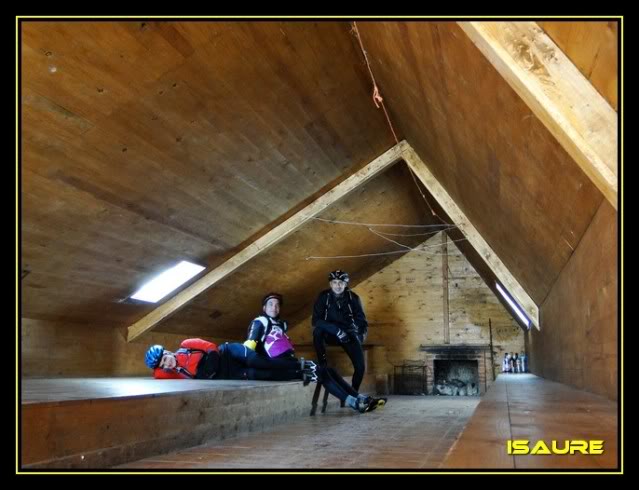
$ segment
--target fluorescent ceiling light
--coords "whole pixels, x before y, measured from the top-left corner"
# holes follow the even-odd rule
[[[180,263],[160,274],[148,282],[132,295],[131,298],[142,301],[154,303],[163,298],[203,270],[204,267],[185,261],[181,261]]]

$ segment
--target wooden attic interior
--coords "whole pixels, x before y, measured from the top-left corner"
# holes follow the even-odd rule
[[[618,395],[618,164],[618,21],[458,22],[413,21],[359,22],[327,21],[104,22],[24,21],[20,25],[21,193],[20,380],[150,376],[141,358],[150,343],[177,346],[184,337],[202,337],[216,342],[242,341],[266,291],[282,292],[293,339],[311,357],[309,313],[318,292],[326,287],[326,273],[336,268],[347,269],[371,319],[369,341],[376,345],[367,360],[375,382],[391,378],[393,364],[420,356],[419,344],[487,342],[488,315],[477,311],[476,321],[458,320],[462,312],[489,308],[473,301],[480,287],[514,332],[530,358],[530,371],[538,377],[605,400],[616,410]],[[216,272],[322,199],[328,205],[277,238],[161,320],[142,330],[130,330],[163,307],[127,300],[139,285],[178,260],[190,260]],[[427,260],[417,251],[393,254],[399,246],[363,227],[334,224],[327,221],[416,225],[456,224],[425,243],[447,244],[451,262],[443,268],[441,254],[432,254],[428,263],[438,270],[437,287],[429,290],[430,274],[416,280],[404,264]],[[497,280],[537,312],[536,327],[523,329],[494,287]],[[401,147],[390,163],[337,199],[327,199],[331,191],[362,174],[387,151]],[[25,464],[74,464],[76,454],[25,455],[33,434],[22,437]],[[475,281],[465,297],[457,288],[450,265],[462,262]],[[437,315],[418,307],[423,292],[438,303]],[[372,99],[372,72],[389,118]],[[424,236],[402,237],[401,243],[412,248],[423,246]],[[426,167],[436,185],[425,181],[414,161]],[[307,257],[356,256],[347,259],[311,260]],[[499,396],[501,387],[496,383],[487,395]]]

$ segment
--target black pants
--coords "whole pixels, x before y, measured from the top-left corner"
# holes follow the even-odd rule
[[[340,343],[337,337],[337,333],[339,329],[337,325],[330,323],[324,323],[314,328],[313,333],[313,344],[318,357],[318,362],[321,364],[326,361],[326,344],[331,345],[340,345],[347,354],[354,368],[354,372],[352,378],[352,386],[355,391],[359,390],[365,371],[365,363],[363,350],[361,344],[358,340],[354,339],[347,343]]]
[[[228,377],[230,379],[269,380],[275,381],[298,380],[302,380],[302,375],[300,363],[297,359],[288,357],[283,359],[277,358],[271,358],[259,354],[239,343],[226,343],[221,350],[228,349],[229,356]]]
[[[348,395],[356,398],[358,395],[357,391],[352,387],[339,375],[335,369],[328,367],[322,367],[318,369],[318,379],[330,393],[344,403]]]

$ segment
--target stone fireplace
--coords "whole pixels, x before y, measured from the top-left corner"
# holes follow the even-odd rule
[[[475,396],[484,394],[488,386],[492,381],[491,370],[490,349],[489,345],[469,345],[465,344],[459,345],[444,344],[436,345],[420,346],[420,350],[426,353],[427,387],[427,393],[433,395],[468,396]]]
[[[478,360],[448,360],[434,359],[434,385],[431,394],[461,396],[466,396],[479,395]]]

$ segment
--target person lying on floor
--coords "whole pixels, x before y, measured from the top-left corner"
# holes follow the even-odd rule
[[[303,380],[306,386],[311,380],[316,379],[316,365],[311,361],[298,360],[293,358],[269,358],[258,354],[239,343],[225,343],[219,347],[214,343],[195,338],[184,340],[176,352],[168,351],[161,345],[153,345],[146,352],[145,361],[146,365],[153,370],[153,374],[156,379],[238,379],[284,381],[291,380]]]
[[[341,377],[335,369],[325,366],[321,366],[317,368],[317,382],[322,383],[328,392],[339,399],[345,405],[361,413],[369,412],[382,407],[386,404],[387,398],[382,397],[376,398],[366,395],[358,393],[354,388]]]

